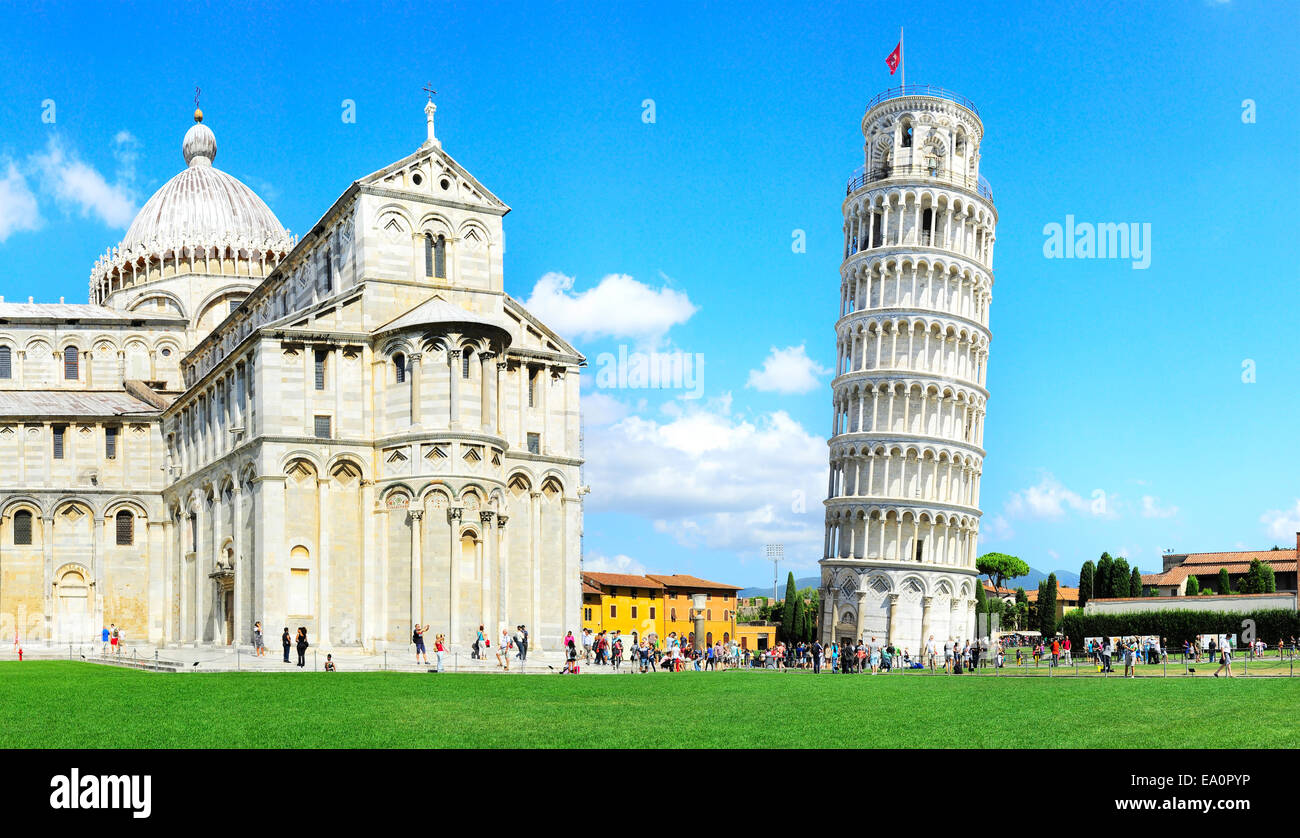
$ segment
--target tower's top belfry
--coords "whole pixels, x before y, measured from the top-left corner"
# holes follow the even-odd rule
[[[849,193],[881,180],[897,178],[923,178],[966,189],[992,202],[992,191],[979,174],[980,150],[984,128],[978,112],[971,100],[947,90],[929,85],[909,85],[880,93],[868,103],[861,124],[864,141],[864,165],[855,172],[848,188]]]

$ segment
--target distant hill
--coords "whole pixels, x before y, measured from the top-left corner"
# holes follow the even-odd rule
[[[1051,572],[1055,572],[1059,585],[1065,587],[1077,587],[1079,583],[1079,576],[1077,572],[1061,569],[1053,571],[1042,571],[1032,568],[1027,576],[1005,581],[1005,586],[1013,590],[1018,587],[1023,587],[1027,591],[1036,590],[1039,582],[1045,580]],[[737,595],[743,598],[762,596],[771,597],[773,588],[769,585],[757,586],[742,589]],[[815,575],[794,580],[798,589],[819,587],[821,579]],[[778,586],[778,597],[783,597],[786,583],[783,579]]]
[[[1047,579],[1049,573],[1054,572],[1057,578],[1058,585],[1064,587],[1077,587],[1079,583],[1079,576],[1077,572],[1060,569],[1052,571],[1041,571],[1031,567],[1030,573],[1026,576],[1011,580],[1007,580],[1004,584],[1007,588],[1014,589],[1018,587],[1024,587],[1027,591],[1037,589],[1039,582]]]
[[[745,588],[738,592],[738,597],[745,598],[763,596],[772,597],[772,585],[768,585]],[[796,577],[795,584],[798,589],[819,587],[821,581],[819,575],[801,578]],[[777,597],[783,597],[785,593],[786,579],[782,579],[778,585]]]

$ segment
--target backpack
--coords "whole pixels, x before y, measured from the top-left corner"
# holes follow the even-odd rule
[[[420,641],[420,635],[417,631],[413,631],[412,636],[412,643],[418,645]]]

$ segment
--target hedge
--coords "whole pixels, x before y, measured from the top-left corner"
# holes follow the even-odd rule
[[[1240,636],[1244,619],[1255,620],[1257,638],[1274,647],[1283,638],[1289,645],[1292,637],[1300,636],[1300,612],[1287,609],[1262,610],[1245,613],[1184,610],[1166,610],[1111,614],[1086,614],[1076,609],[1064,615],[1058,631],[1070,638],[1075,648],[1082,648],[1086,637],[1155,635],[1164,638],[1170,647],[1178,647],[1202,634],[1224,634]]]

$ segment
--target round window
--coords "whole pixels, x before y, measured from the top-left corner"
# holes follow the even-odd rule
[[[416,186],[422,184],[423,177],[418,173],[412,174],[412,181]]]
[[[440,182],[440,186],[444,191],[450,189],[450,181],[444,177]]]
[[[171,353],[171,348],[164,348],[160,351],[163,357],[170,357]]]

